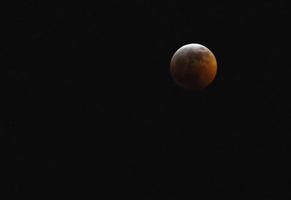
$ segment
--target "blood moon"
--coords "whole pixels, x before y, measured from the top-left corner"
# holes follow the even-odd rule
[[[176,51],[172,57],[170,64],[170,71],[173,78],[176,84],[185,89],[191,91],[195,91],[202,90],[209,86],[214,79],[216,75],[217,71],[217,62],[215,57],[213,53],[206,47],[200,44],[194,43],[188,44],[183,46]]]

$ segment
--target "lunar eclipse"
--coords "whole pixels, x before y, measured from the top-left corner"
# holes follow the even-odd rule
[[[194,43],[188,44],[183,46],[176,51],[172,57],[170,64],[170,71],[174,81],[176,82],[176,84],[188,91],[199,91],[204,89],[212,83],[215,78],[217,71],[217,62],[215,57],[213,53],[206,47],[200,44]]]

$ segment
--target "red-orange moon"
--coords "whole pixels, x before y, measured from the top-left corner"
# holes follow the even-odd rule
[[[203,90],[211,84],[215,78],[217,71],[217,62],[215,57],[213,53],[206,47],[201,44],[194,43],[188,44],[183,46],[176,51],[172,57],[170,64],[170,71],[173,78],[177,85],[178,85],[186,90],[193,91]]]

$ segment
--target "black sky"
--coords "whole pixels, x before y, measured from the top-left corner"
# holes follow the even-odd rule
[[[2,32],[5,36],[1,38],[1,124],[0,135],[3,172],[6,178],[1,180],[1,189],[13,196],[61,197],[90,196],[98,197],[105,193],[108,199],[115,197],[130,199],[199,199],[221,198],[244,199],[251,197],[259,199],[290,199],[290,171],[287,164],[290,156],[290,124],[291,120],[290,87],[290,7],[287,1],[258,1],[250,3],[245,2],[211,1],[105,1],[69,3],[34,1],[12,2],[2,6]],[[174,84],[169,71],[169,63],[172,55],[181,46],[190,43],[200,43],[212,50],[218,60],[218,74],[212,85],[202,92],[186,92]]]

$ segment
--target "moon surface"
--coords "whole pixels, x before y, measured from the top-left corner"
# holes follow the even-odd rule
[[[213,53],[206,47],[200,44],[194,43],[188,44],[183,46],[176,51],[172,57],[170,64],[170,71],[173,78],[177,85],[178,85],[186,90],[191,91],[197,91],[202,90],[209,86],[215,78],[217,71],[217,62],[215,57]]]

